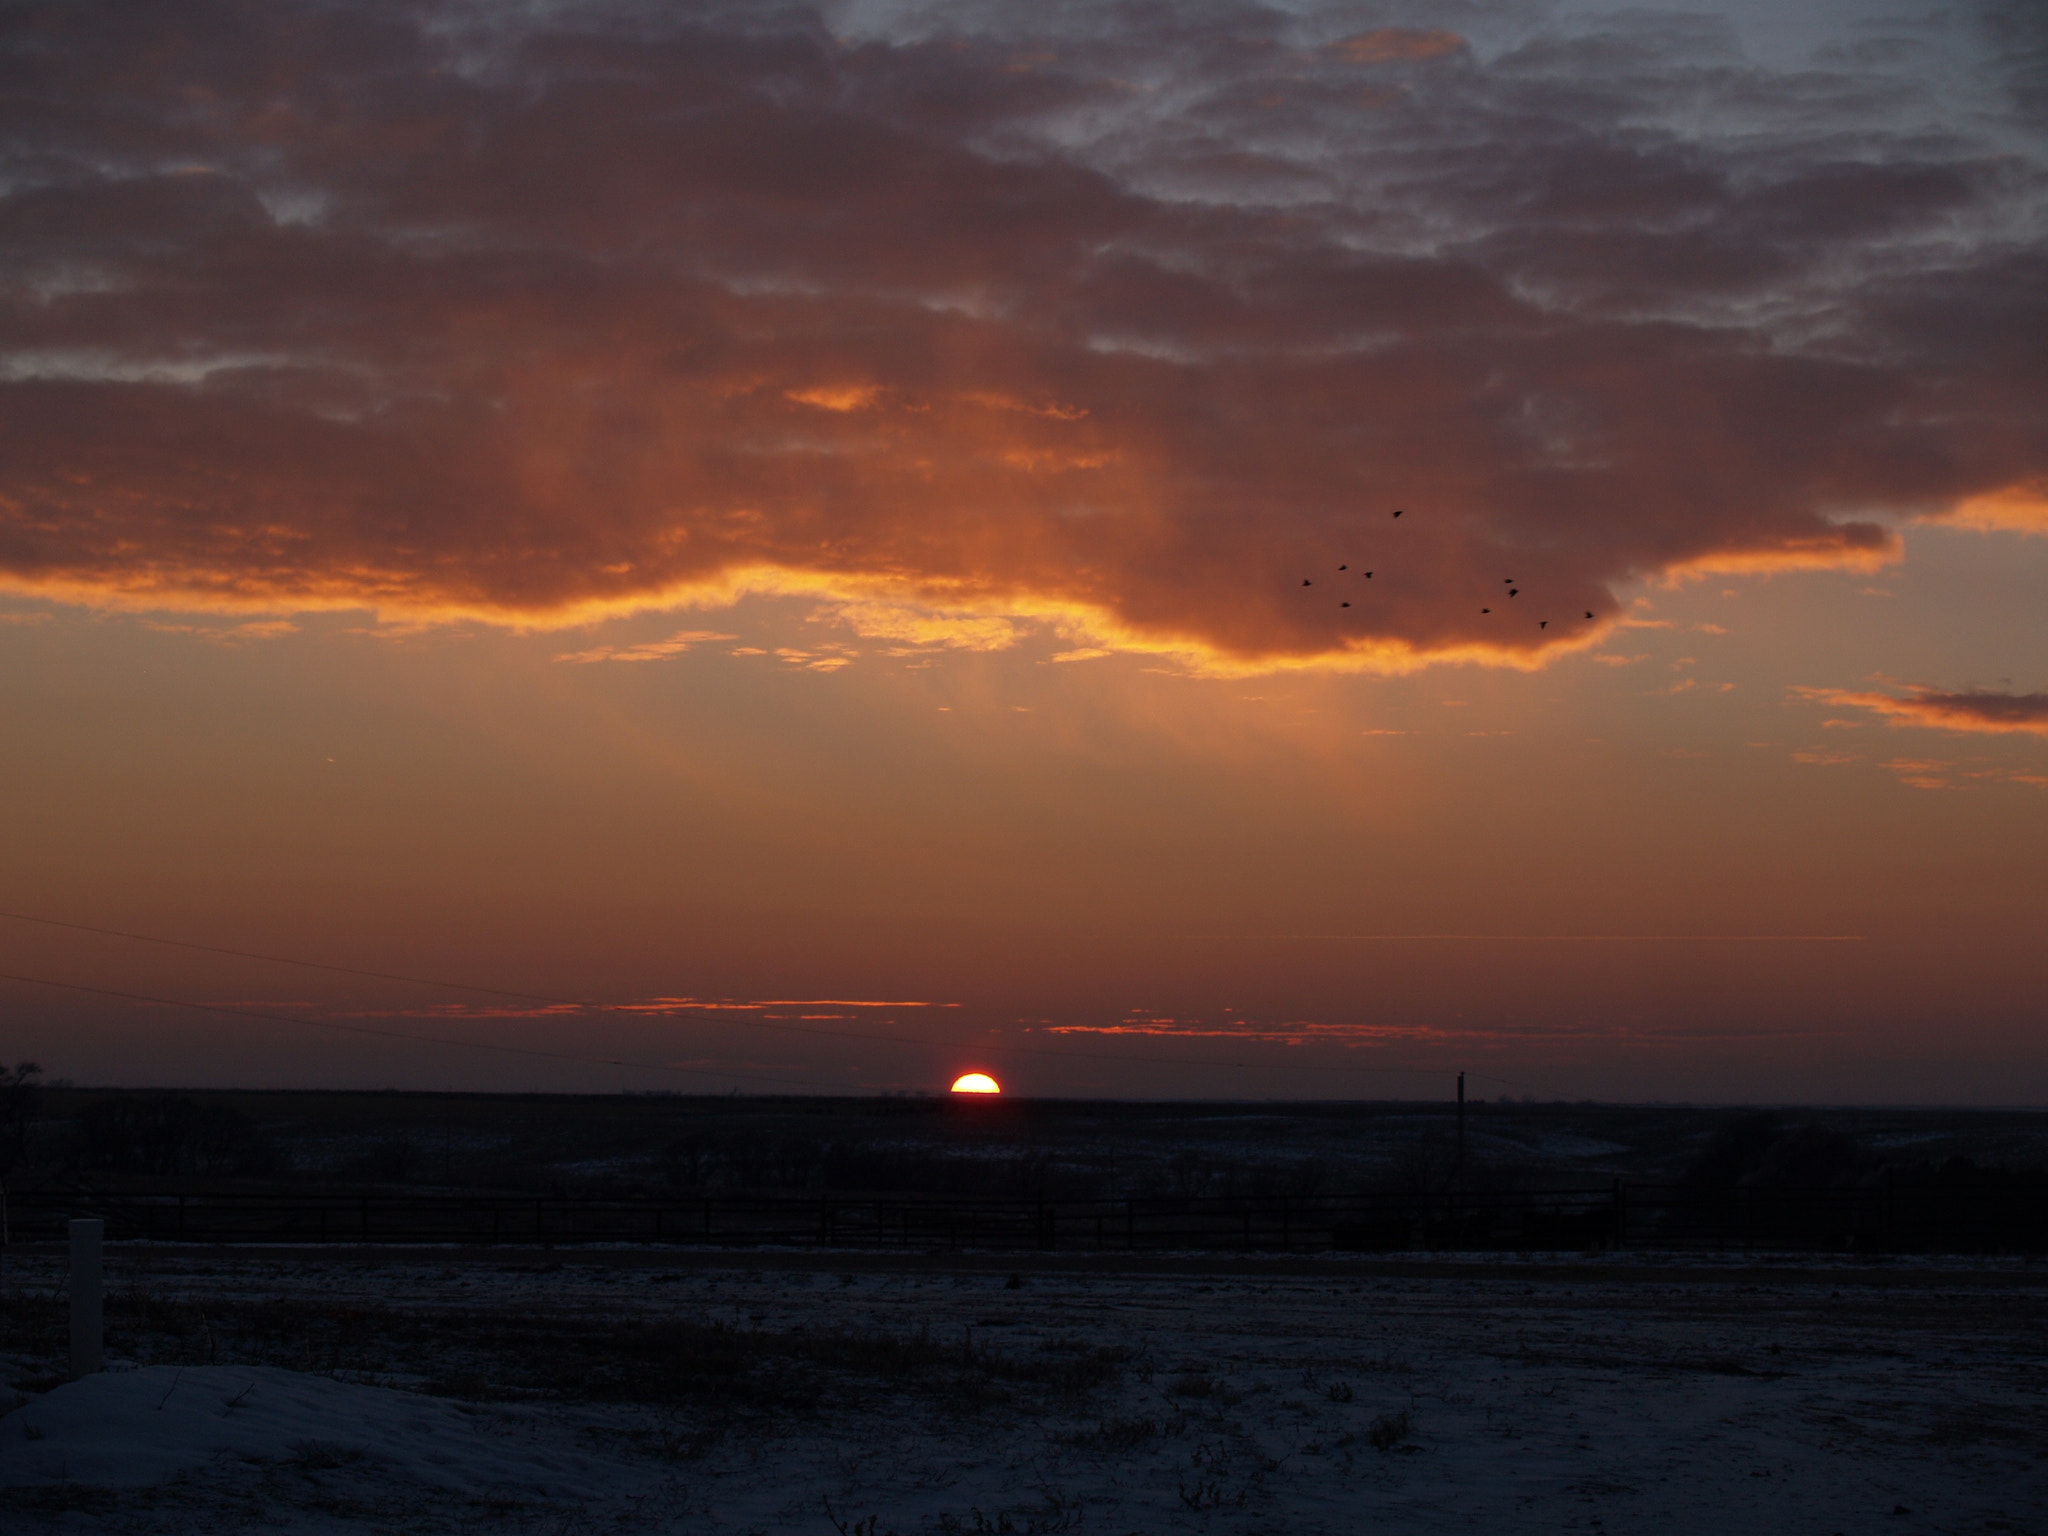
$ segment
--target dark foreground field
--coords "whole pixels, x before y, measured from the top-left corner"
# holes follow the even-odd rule
[[[1639,1531],[1670,1533],[2026,1532],[2048,1527],[2048,1263],[2036,1253],[2048,1124],[2041,1114],[1492,1104],[1469,1109],[1461,1142],[1452,1105],[1209,1105],[332,1094],[136,1094],[46,1090],[6,1141],[14,1241],[0,1260],[0,1529],[135,1532],[889,1533]],[[237,1211],[332,1225],[246,1243],[116,1242],[109,1254],[108,1372],[67,1383],[61,1218],[104,1212],[114,1237],[183,1212],[196,1225]],[[591,1244],[600,1216],[754,1211],[797,1221],[746,1243],[696,1228]],[[1877,1229],[1810,1221],[1761,1233],[1669,1224],[1671,1211],[1890,1212]],[[394,1212],[501,1213],[498,1230],[423,1247]],[[1149,1246],[1073,1214],[1118,1209],[1159,1217]],[[1912,1210],[1983,1215],[1927,1244]],[[1001,1209],[1022,1225],[971,1226]]]
[[[1746,1265],[1632,1257],[1541,1264],[1328,1258],[950,1263],[924,1258],[617,1250],[580,1254],[211,1254],[128,1248],[112,1258],[108,1374],[63,1387],[59,1256],[15,1253],[4,1283],[0,1357],[17,1408],[0,1421],[0,1503],[7,1530],[842,1533],[1656,1531],[1678,1534],[2039,1531],[2048,1489],[2048,1273],[2025,1260]]]
[[[517,1192],[873,1192],[1090,1199],[1161,1195],[1315,1194],[1442,1187],[1455,1178],[1496,1184],[1698,1179],[1710,1182],[1852,1181],[1882,1172],[1935,1171],[1960,1158],[1979,1168],[2048,1169],[2048,1112],[1844,1108],[1764,1110],[1475,1101],[1466,1108],[1463,1156],[1449,1083],[1443,1100],[1359,1103],[1135,1102],[929,1098],[813,1098],[308,1092],[137,1093],[44,1088],[23,1135],[22,1172],[42,1178],[151,1176]]]
[[[52,1089],[15,1126],[8,1210],[17,1236],[56,1237],[68,1216],[101,1215],[115,1237],[174,1241],[771,1244],[911,1250],[1573,1251],[1637,1248],[2011,1254],[2048,1251],[2048,1116],[2029,1112],[1489,1104],[1186,1104],[881,1098],[861,1100],[325,1093],[133,1094]]]

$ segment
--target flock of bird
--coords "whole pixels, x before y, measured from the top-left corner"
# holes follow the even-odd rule
[[[1514,599],[1520,595],[1520,589],[1513,577],[1503,578],[1503,583],[1507,589],[1507,598]],[[1548,630],[1551,619],[1537,620],[1539,630]],[[1585,611],[1583,621],[1592,621],[1596,617],[1592,611]],[[1493,611],[1490,605],[1479,608],[1482,615],[1490,615]],[[1301,585],[1307,589],[1314,584],[1310,578],[1304,577]],[[1403,516],[1403,510],[1397,509],[1391,514],[1395,520]],[[1338,564],[1337,572],[1348,572],[1348,564]],[[1368,580],[1374,576],[1374,570],[1365,570],[1362,574]],[[1348,609],[1351,605],[1350,601],[1342,600],[1339,607]]]

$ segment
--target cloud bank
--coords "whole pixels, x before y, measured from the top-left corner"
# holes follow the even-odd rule
[[[2040,225],[2043,28],[2012,7],[1856,29],[1796,70],[1761,66],[1714,20],[1641,14],[1519,32],[1481,6],[1453,31],[1366,3],[1284,13],[1252,4],[939,6],[883,26],[851,10],[752,5],[66,4],[11,6],[0,23],[0,583],[72,601],[282,612],[333,605],[542,625],[777,590],[858,606],[1045,620],[1088,645],[1186,651],[1224,665],[1402,665],[1464,655],[1528,664],[1608,619],[1615,585],[1645,574],[1876,561],[1893,553],[1888,520],[1984,506],[2048,476],[2048,271]]]

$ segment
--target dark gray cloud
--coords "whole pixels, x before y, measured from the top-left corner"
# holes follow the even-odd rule
[[[2023,151],[2034,32],[2008,18],[1957,31],[1937,70],[1922,32],[1863,31],[1824,62],[1782,71],[1752,63],[1725,22],[1639,16],[1478,44],[1494,11],[1417,21],[1363,5],[1292,18],[1254,5],[937,8],[884,30],[792,7],[563,7],[517,23],[481,6],[16,5],[0,21],[0,573],[17,586],[83,598],[267,604],[350,602],[536,617],[654,601],[741,573],[1094,615],[1106,630],[1243,657],[1486,649],[1530,654],[1612,608],[1615,583],[1680,566],[1856,560],[1885,550],[1884,515],[1923,514],[2048,473],[2039,163]],[[2007,92],[2008,115],[1952,109],[1971,87]]]

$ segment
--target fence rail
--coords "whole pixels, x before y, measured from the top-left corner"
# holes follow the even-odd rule
[[[743,1247],[757,1245],[935,1250],[1347,1252],[1454,1251],[1585,1251],[1618,1248],[1995,1253],[2048,1253],[2048,1188],[1992,1190],[1935,1186],[1714,1191],[1617,1181],[1605,1188],[1270,1197],[1157,1197],[1080,1201],[815,1196],[630,1198],[76,1190],[18,1191],[5,1216],[12,1241],[55,1239],[71,1217],[101,1217],[109,1239],[205,1243],[546,1245],[609,1243]]]

